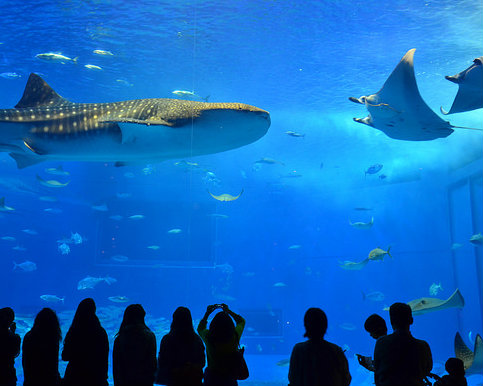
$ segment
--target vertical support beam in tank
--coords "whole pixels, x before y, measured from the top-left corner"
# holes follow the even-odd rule
[[[481,204],[483,201],[483,188],[481,188],[481,194],[478,194],[478,179],[481,185],[483,182],[483,177],[478,173],[477,175],[473,175],[469,180],[469,188],[471,208],[471,218],[473,234],[483,231],[482,227],[483,215],[479,210],[481,210]],[[476,273],[478,293],[480,317],[483,322],[483,281],[482,275],[483,269],[482,254],[481,247],[474,247],[474,252]],[[483,331],[483,323],[480,327],[480,331]]]

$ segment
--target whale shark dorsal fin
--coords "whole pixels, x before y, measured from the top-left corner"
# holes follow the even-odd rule
[[[71,104],[71,102],[57,94],[40,76],[34,73],[31,73],[28,80],[22,97],[15,107],[16,108],[28,108],[46,106],[51,106]]]

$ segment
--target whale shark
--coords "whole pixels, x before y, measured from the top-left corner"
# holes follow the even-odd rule
[[[47,160],[66,161],[89,161],[114,162],[118,165],[145,162],[159,162],[165,160],[217,153],[237,148],[252,143],[265,135],[270,125],[270,116],[268,112],[257,107],[240,103],[214,103],[164,98],[139,99],[109,103],[74,103],[60,96],[38,74],[32,73],[29,77],[22,97],[14,109],[0,109],[0,151],[7,152],[16,162],[19,169]]]

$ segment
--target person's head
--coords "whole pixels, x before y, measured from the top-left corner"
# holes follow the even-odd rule
[[[10,327],[15,318],[15,315],[13,309],[9,307],[5,307],[5,308],[0,309],[0,328],[2,329],[6,329]]]
[[[366,320],[364,324],[365,330],[369,333],[372,338],[377,339],[382,336],[387,335],[387,326],[385,320],[380,315],[376,314],[371,314]]]
[[[236,334],[235,325],[232,319],[228,313],[223,310],[215,315],[210,324],[209,329],[209,338],[212,343],[225,343],[230,341]]]
[[[404,330],[409,329],[409,327],[413,322],[412,311],[409,305],[402,303],[397,302],[391,305],[389,310],[390,320],[392,326],[394,330]]]
[[[323,338],[327,330],[328,326],[328,322],[327,317],[325,313],[322,309],[318,308],[309,308],[306,312],[304,316],[304,324],[306,332],[305,331],[304,337],[311,339]]]
[[[185,307],[178,307],[173,314],[171,326],[170,331],[174,333],[194,334],[192,317],[189,309]]]
[[[445,366],[445,368],[448,373],[449,374],[455,376],[464,376],[465,374],[464,363],[461,359],[457,358],[450,358],[446,361]]]
[[[36,316],[33,324],[32,331],[37,332],[43,336],[55,337],[59,342],[62,338],[61,335],[61,331],[59,321],[56,314],[52,309],[48,308],[43,308]]]
[[[94,300],[91,298],[87,298],[82,300],[79,304],[75,313],[71,327],[82,327],[94,324],[99,322],[96,313],[96,306]]]
[[[145,327],[144,316],[145,318],[146,313],[142,305],[138,304],[131,304],[125,309],[123,319],[119,331],[120,332],[130,326],[138,326]]]

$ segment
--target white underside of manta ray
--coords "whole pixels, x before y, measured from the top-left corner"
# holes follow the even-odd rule
[[[419,92],[416,81],[413,62],[415,49],[411,49],[406,53],[384,84],[380,91],[375,94],[358,98],[350,97],[351,101],[365,105],[370,114],[365,118],[354,118],[355,122],[363,123],[382,131],[391,138],[395,139],[413,141],[425,141],[448,137],[453,131],[454,126],[440,118],[424,101]]]

